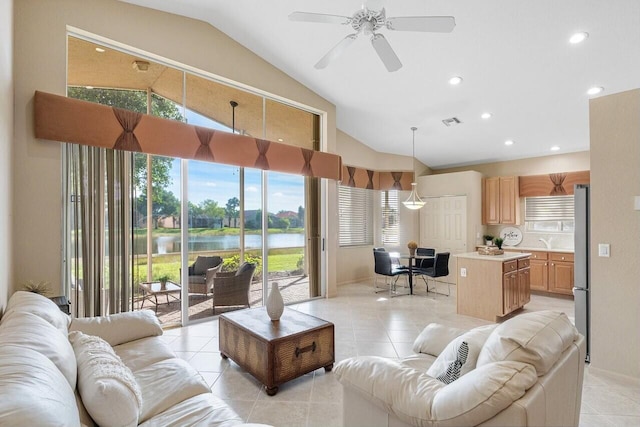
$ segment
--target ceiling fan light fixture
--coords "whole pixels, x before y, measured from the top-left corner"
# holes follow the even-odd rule
[[[402,202],[405,207],[411,210],[416,210],[421,208],[426,204],[419,196],[417,192],[417,184],[415,181],[411,183],[412,189],[410,194],[408,198],[403,202]],[[410,127],[413,133],[412,154],[412,162],[415,162],[415,131],[418,129],[415,127]],[[415,169],[414,171],[414,181],[415,179]]]

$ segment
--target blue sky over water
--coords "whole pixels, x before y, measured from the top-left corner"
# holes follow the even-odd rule
[[[239,168],[227,165],[190,160],[188,168],[188,197],[191,202],[196,204],[208,198],[217,201],[219,206],[224,207],[229,199],[233,197],[239,197]],[[304,206],[304,180],[302,176],[273,172],[269,171],[268,176],[268,211],[274,213],[284,210],[297,212],[299,206]],[[245,168],[245,210],[261,209],[262,176],[261,170]],[[187,110],[186,115],[188,123],[196,125],[230,132],[230,129],[194,112]],[[173,182],[168,189],[179,198],[180,192],[180,160],[175,158],[170,174]]]

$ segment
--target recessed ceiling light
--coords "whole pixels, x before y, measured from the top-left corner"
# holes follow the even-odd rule
[[[456,85],[460,84],[463,80],[462,78],[458,76],[455,76],[449,79],[449,83],[452,85]]]
[[[599,87],[595,86],[588,89],[587,94],[590,95],[596,95],[602,92],[604,89],[603,87]]]
[[[284,140],[282,138],[278,138],[278,142],[283,142]]]
[[[510,146],[514,144],[514,141],[512,140],[507,140],[503,143],[507,146]]]
[[[85,86],[85,88],[90,90],[95,88],[92,86]]]
[[[586,39],[588,38],[588,33],[584,32],[579,32],[574,34],[570,37],[569,42],[572,44],[578,44],[582,42]]]
[[[105,52],[105,49],[98,47],[95,48],[96,52],[103,53]]]
[[[556,151],[560,150],[560,147],[558,146],[553,146],[549,149],[552,151]]]
[[[488,112],[484,112],[486,113],[482,113],[481,116],[482,119],[488,119],[492,117],[492,114]]]

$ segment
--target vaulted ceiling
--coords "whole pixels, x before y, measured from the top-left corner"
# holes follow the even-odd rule
[[[426,165],[436,168],[589,150],[588,89],[595,86],[604,88],[601,96],[640,87],[640,1],[636,0],[432,0],[369,0],[366,5],[371,9],[385,7],[387,16],[454,16],[456,25],[452,33],[403,32],[380,29],[404,65],[397,72],[388,72],[363,34],[324,70],[313,68],[322,56],[353,30],[350,26],[289,21],[288,14],[300,11],[349,16],[361,8],[361,0],[281,0],[268,2],[263,0],[122,0],[128,2],[206,21],[272,64],[336,105],[338,128],[377,151],[411,156],[411,127],[416,125],[416,157]],[[580,44],[570,44],[569,39],[575,32],[588,32],[588,38]],[[442,121],[454,117],[462,123],[447,127]],[[462,83],[455,86],[448,83],[452,76],[462,76]],[[486,112],[493,114],[488,120],[480,117]]]

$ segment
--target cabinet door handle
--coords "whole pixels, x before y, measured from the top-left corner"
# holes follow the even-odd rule
[[[544,265],[547,266],[548,264],[546,261]]]

